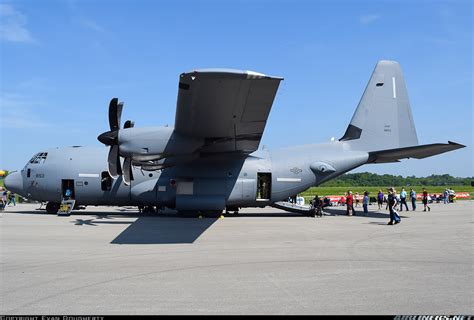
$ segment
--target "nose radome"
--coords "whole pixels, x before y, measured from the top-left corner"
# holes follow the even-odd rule
[[[22,176],[20,172],[15,171],[8,174],[4,181],[5,186],[7,190],[11,191],[18,194],[22,194],[23,192],[23,181]]]

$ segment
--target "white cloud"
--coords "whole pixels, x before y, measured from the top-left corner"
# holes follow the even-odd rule
[[[36,42],[26,27],[27,19],[25,15],[14,9],[11,5],[7,4],[0,4],[0,18],[2,21],[0,24],[0,39],[7,41],[15,42],[32,43]]]
[[[359,22],[363,24],[367,25],[379,19],[380,19],[380,15],[376,14],[366,14],[368,15],[363,15],[359,17]]]

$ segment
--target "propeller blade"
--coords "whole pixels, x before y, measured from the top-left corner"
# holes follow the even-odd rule
[[[123,172],[124,170],[123,176],[123,180],[126,185],[129,185],[132,180],[134,180],[133,176],[132,167],[132,159],[130,158],[125,158],[123,166]]]
[[[110,101],[109,108],[109,121],[110,131],[114,131],[120,129],[121,116],[123,107],[123,103],[122,102],[118,103],[118,98],[114,98]]]
[[[117,145],[112,145],[110,148],[108,156],[108,170],[110,175],[115,178],[120,175],[122,175],[122,170],[120,161],[119,150],[119,146]]]
[[[134,122],[130,120],[127,120],[124,125],[124,129],[131,128],[135,127],[134,126]]]

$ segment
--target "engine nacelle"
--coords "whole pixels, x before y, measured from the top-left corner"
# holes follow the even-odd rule
[[[120,130],[118,138],[120,154],[122,157],[131,158],[136,161],[143,161],[158,160],[177,155],[189,154],[193,152],[203,144],[201,140],[183,136],[175,133],[173,127],[155,127],[151,128],[129,128]]]

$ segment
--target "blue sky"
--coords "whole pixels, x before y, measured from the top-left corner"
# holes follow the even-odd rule
[[[122,119],[134,119],[136,126],[174,125],[179,73],[197,68],[220,67],[243,69],[284,77],[273,106],[262,142],[269,149],[295,145],[329,141],[331,137],[340,138],[345,131],[377,60],[386,59],[399,61],[404,73],[420,143],[455,141],[467,145],[464,149],[423,160],[405,160],[398,164],[364,166],[356,171],[422,176],[447,173],[456,176],[473,176],[472,48],[473,42],[472,1],[173,1],[129,0],[75,1],[0,1],[1,81],[0,85],[1,135],[0,169],[19,169],[35,153],[51,147],[74,145],[101,145],[95,138],[108,128],[107,109],[110,98],[117,96],[126,103]]]

